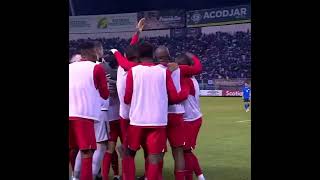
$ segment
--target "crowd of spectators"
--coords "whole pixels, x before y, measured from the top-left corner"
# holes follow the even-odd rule
[[[218,32],[210,34],[201,34],[197,36],[173,37],[165,36],[167,37],[145,37],[144,40],[153,43],[155,47],[163,45],[168,47],[173,58],[177,57],[180,53],[188,51],[193,53],[199,57],[203,65],[203,71],[201,75],[196,77],[203,82],[213,79],[224,79],[247,78],[251,78],[251,33],[240,31],[234,33]],[[117,38],[107,39],[101,38],[96,40],[101,41],[105,49],[109,49],[116,48],[122,52],[129,44],[129,40]],[[74,40],[69,41],[69,54],[71,55],[76,53],[76,49],[79,44],[86,40],[82,39]]]

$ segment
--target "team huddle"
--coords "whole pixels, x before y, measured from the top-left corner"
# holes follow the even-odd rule
[[[112,167],[114,174],[114,179],[120,179],[118,159],[118,153],[121,159],[121,180],[136,180],[135,156],[137,151],[143,149],[145,161],[145,174],[137,179],[162,180],[163,159],[167,149],[167,139],[170,145],[174,162],[174,174],[175,180],[193,180],[193,172],[199,180],[205,179],[196,156],[193,152],[202,121],[202,115],[200,111],[199,96],[199,85],[194,76],[200,74],[202,70],[202,66],[198,57],[190,53],[183,53],[175,59],[170,58],[169,48],[162,46],[155,48],[151,43],[144,41],[139,41],[139,36],[145,24],[145,19],[141,19],[137,25],[137,31],[133,36],[123,56],[117,49],[110,49],[105,56],[102,44],[96,41],[85,41],[79,48],[81,53],[74,56],[69,65],[69,158],[73,173],[73,179],[89,180],[102,178],[104,180],[108,179],[109,171]],[[115,146],[119,137],[121,145]]]

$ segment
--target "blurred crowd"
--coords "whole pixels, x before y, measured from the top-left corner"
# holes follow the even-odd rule
[[[196,78],[205,82],[214,79],[224,79],[247,78],[251,78],[251,33],[240,31],[234,33],[218,32],[210,34],[202,34],[197,36],[183,37],[146,37],[141,39],[153,43],[156,47],[162,45],[166,46],[169,48],[172,58],[176,57],[181,53],[189,51],[200,57],[203,67],[203,73]],[[109,49],[116,48],[122,52],[128,46],[130,41],[126,39],[115,38],[109,39],[102,38],[94,40],[101,41],[105,49]],[[69,41],[69,52],[70,56],[76,53],[78,45],[85,40],[83,38],[78,40],[73,40]]]

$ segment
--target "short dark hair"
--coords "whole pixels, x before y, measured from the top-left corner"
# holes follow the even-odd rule
[[[95,48],[99,47],[103,47],[102,43],[99,41],[95,41],[93,42],[95,46]]]
[[[128,60],[132,60],[136,58],[139,58],[139,53],[137,45],[132,45],[128,46],[125,50],[125,53],[126,57]]]
[[[114,69],[118,67],[118,63],[115,57],[112,52],[108,51],[106,54],[105,58],[104,58],[106,62],[109,62],[110,67]]]
[[[187,55],[183,53],[184,54],[179,55],[176,59],[176,63],[178,63],[180,65],[192,65],[192,61]]]
[[[81,43],[78,48],[79,50],[92,49],[96,46],[95,45],[94,42],[90,41],[86,41],[82,43]]]
[[[152,44],[146,41],[142,42],[141,41],[138,45],[138,49],[140,59],[141,58],[153,58],[153,54],[154,48]]]
[[[94,50],[95,46],[94,42],[90,41],[85,41],[85,42],[79,45],[79,49],[81,53],[82,56],[88,55],[92,53],[91,51]]]

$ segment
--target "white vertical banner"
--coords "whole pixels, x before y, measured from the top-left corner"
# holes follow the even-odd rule
[[[137,23],[137,13],[125,13],[123,14],[113,14],[103,15],[81,16],[69,16],[69,33],[94,33],[113,32],[134,31]]]

